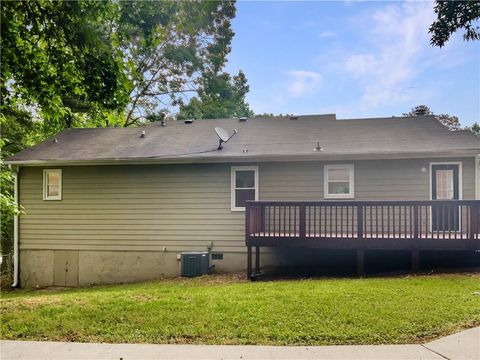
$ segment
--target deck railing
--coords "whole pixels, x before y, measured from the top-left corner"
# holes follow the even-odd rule
[[[480,200],[442,200],[420,201],[352,201],[348,200],[326,201],[248,201],[246,207],[246,230],[247,246],[252,239],[308,239],[312,240],[329,239],[385,239],[408,239],[415,240],[430,239],[451,240],[460,239],[473,241],[479,239],[480,227]],[[275,244],[270,241],[270,245]]]
[[[260,247],[309,247],[313,248],[355,250],[357,261],[357,271],[359,275],[364,274],[365,250],[411,250],[412,268],[416,272],[420,267],[420,251],[430,250],[461,251],[480,250],[480,200],[389,201],[326,201],[247,201],[246,212],[247,277],[253,278],[260,273]],[[252,254],[255,247],[255,266],[253,270]]]

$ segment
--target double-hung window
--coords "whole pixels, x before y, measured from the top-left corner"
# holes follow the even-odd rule
[[[43,173],[43,200],[62,200],[62,169],[45,169]]]
[[[340,165],[324,165],[324,197],[328,199],[354,198],[354,165],[352,164]]]
[[[258,167],[240,166],[231,168],[231,211],[245,211],[245,202],[248,200],[258,200]]]

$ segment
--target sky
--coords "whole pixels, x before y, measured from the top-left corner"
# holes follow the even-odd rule
[[[251,89],[246,98],[255,113],[294,114],[313,114],[336,113],[338,118],[352,118],[400,116],[416,105],[425,104],[436,114],[457,115],[464,126],[480,121],[480,42],[463,42],[462,33],[455,34],[443,48],[430,46],[429,26],[434,20],[433,3],[428,1],[411,1],[403,2],[381,1],[255,2],[238,1],[237,12],[232,25],[235,33],[226,68],[230,73],[237,73],[241,68],[245,73]]]

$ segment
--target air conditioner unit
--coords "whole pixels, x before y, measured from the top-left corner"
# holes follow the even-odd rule
[[[210,269],[211,269],[209,261],[209,252],[181,252],[181,276],[186,277],[195,277],[204,275],[209,273]]]

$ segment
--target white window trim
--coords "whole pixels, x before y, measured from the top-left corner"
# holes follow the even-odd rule
[[[349,199],[354,198],[354,164],[331,164],[329,165],[324,165],[324,199]],[[328,171],[331,169],[349,169],[349,194],[328,194]]]
[[[430,162],[429,165],[429,173],[430,171],[429,180],[429,194],[430,192],[429,199],[433,201],[432,190],[432,165],[458,165],[459,177],[458,182],[459,180],[459,200],[463,200],[463,177],[462,162]]]
[[[43,172],[43,200],[62,200],[62,186],[63,180],[62,173],[62,169],[44,169]],[[55,196],[48,196],[47,185],[47,174],[50,172],[57,172],[59,175],[59,195]]]
[[[245,211],[245,207],[235,207],[236,200],[235,181],[235,173],[238,171],[254,171],[255,191],[255,200],[259,200],[259,175],[258,166],[232,166],[231,169],[231,211]]]

